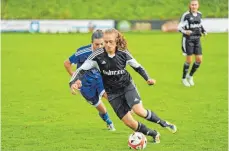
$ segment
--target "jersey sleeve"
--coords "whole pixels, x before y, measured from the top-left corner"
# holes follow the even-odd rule
[[[91,52],[91,50],[79,50],[79,48],[76,52],[76,53],[69,57],[69,61],[73,64],[78,64],[80,62],[84,62],[87,58]]]
[[[203,25],[203,20],[201,18],[201,31],[204,35],[205,34],[207,33]]]
[[[141,75],[146,81],[150,79],[150,78],[146,71],[133,57],[128,51],[125,51],[126,55],[127,62],[126,63],[130,65],[133,69]]]
[[[77,54],[73,54],[73,55],[69,57],[69,62],[70,60],[71,64],[77,64],[79,61],[79,57],[75,55]]]
[[[188,24],[187,15],[187,13],[184,13],[182,16],[178,25],[178,31],[183,32],[181,33],[185,33],[185,26],[189,25]]]
[[[100,54],[104,51],[100,50],[95,50],[97,51],[94,51],[82,65],[80,68],[78,68],[71,78],[69,84],[71,88],[71,86],[72,84],[79,79],[80,79],[86,70],[89,70],[93,68],[96,68],[100,70],[98,64],[96,60],[97,60],[96,58],[98,57],[96,56]]]
[[[97,62],[92,60],[86,60],[82,65],[80,68],[78,68],[71,78],[69,84],[71,88],[71,86],[74,82],[75,84],[75,80],[76,81],[82,77],[86,70],[89,70],[96,67],[97,69],[98,67]]]

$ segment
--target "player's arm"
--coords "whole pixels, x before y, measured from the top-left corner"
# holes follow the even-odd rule
[[[71,76],[72,76],[74,72],[73,71],[71,65],[72,65],[70,61],[68,59],[64,61],[64,66],[66,70],[69,74]]]
[[[187,35],[191,35],[192,31],[190,30],[185,30],[185,26],[189,25],[188,24],[188,21],[186,15],[187,14],[183,14],[183,16],[182,16],[180,21],[178,25],[178,31],[182,33]]]
[[[152,85],[156,83],[156,80],[151,79],[146,71],[129,53],[127,53],[127,64],[128,64],[137,72],[146,80],[149,85]]]
[[[72,76],[70,81],[69,84],[71,88],[73,94],[75,94],[75,90],[79,89],[81,86],[81,81],[79,80],[83,75],[86,70],[89,70],[95,67],[98,68],[97,62],[92,60],[86,60],[82,65],[81,67],[76,70]]]
[[[201,33],[204,33],[202,34],[207,35],[207,33],[202,23],[203,23],[203,20],[201,18]]]
[[[71,86],[74,82],[75,84],[75,81],[79,80],[82,76],[86,70],[89,70],[95,67],[97,67],[97,62],[92,60],[86,60],[82,65],[81,67],[76,70],[72,76],[70,81],[69,83],[71,88]]]
[[[96,61],[96,56],[100,54],[99,51],[99,50],[95,51],[87,58],[87,59],[82,65],[81,67],[76,70],[76,71],[72,76],[69,83],[71,90],[72,94],[76,94],[75,90],[78,90],[81,86],[81,81],[79,80],[82,76],[86,70],[89,70],[93,68],[98,68],[96,69],[100,70],[97,62]],[[101,53],[104,51],[100,51]]]
[[[74,71],[72,69],[72,64],[76,64],[78,62],[79,58],[80,57],[75,54],[73,54],[73,55],[69,57],[70,58],[64,61],[64,66],[66,70],[69,74],[71,77],[73,75]]]

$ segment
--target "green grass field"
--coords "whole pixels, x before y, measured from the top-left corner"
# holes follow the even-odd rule
[[[109,113],[115,124],[117,131],[113,132],[106,131],[105,123],[99,118],[96,110],[85,101],[80,95],[76,96],[71,95],[68,84],[70,78],[64,68],[63,64],[64,60],[74,52],[76,48],[82,45],[88,44],[90,38],[90,34],[62,34],[58,35],[24,34],[2,34],[2,84],[2,151],[129,151],[127,144],[128,135],[132,133],[116,116],[113,111],[108,102],[104,101],[108,109]],[[181,75],[184,58],[181,53],[181,35],[177,33],[168,34],[160,33],[126,33],[125,35],[129,43],[129,48],[133,55],[145,68],[151,76],[157,80],[157,84],[153,87],[149,87],[143,79],[130,68],[128,68],[140,92],[145,107],[154,111],[160,116],[167,120],[176,124],[179,130],[176,134],[172,134],[159,126],[142,119],[135,117],[150,127],[157,130],[161,133],[161,143],[157,144],[147,143],[146,151],[228,151],[228,95],[228,73],[227,66],[228,52],[227,45],[228,39],[227,34],[210,34],[206,37],[202,38],[203,50],[203,62],[195,75],[195,87],[185,88],[181,83]]]

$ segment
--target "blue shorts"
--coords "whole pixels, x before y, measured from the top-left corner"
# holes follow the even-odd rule
[[[88,71],[88,72],[84,74],[83,78],[81,79],[82,83],[82,88],[81,86],[80,91],[82,95],[87,101],[87,102],[96,107],[100,104],[100,101],[102,96],[105,92],[101,75],[100,74],[98,71],[94,73],[95,72]]]

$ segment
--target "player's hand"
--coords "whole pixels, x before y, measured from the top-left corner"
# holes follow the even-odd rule
[[[189,36],[193,33],[192,32],[191,30],[185,30],[185,34]]]
[[[149,79],[148,81],[147,79],[147,84],[150,85],[154,85],[156,82],[157,81],[153,79]]]
[[[75,83],[71,85],[71,92],[73,95],[77,94],[78,87],[79,86]]]
[[[77,94],[77,90],[79,90],[82,85],[80,80],[78,80],[73,84],[72,84],[71,88],[71,92],[73,95]]]
[[[80,80],[78,80],[75,82],[78,86],[78,88],[81,88],[82,84]]]

